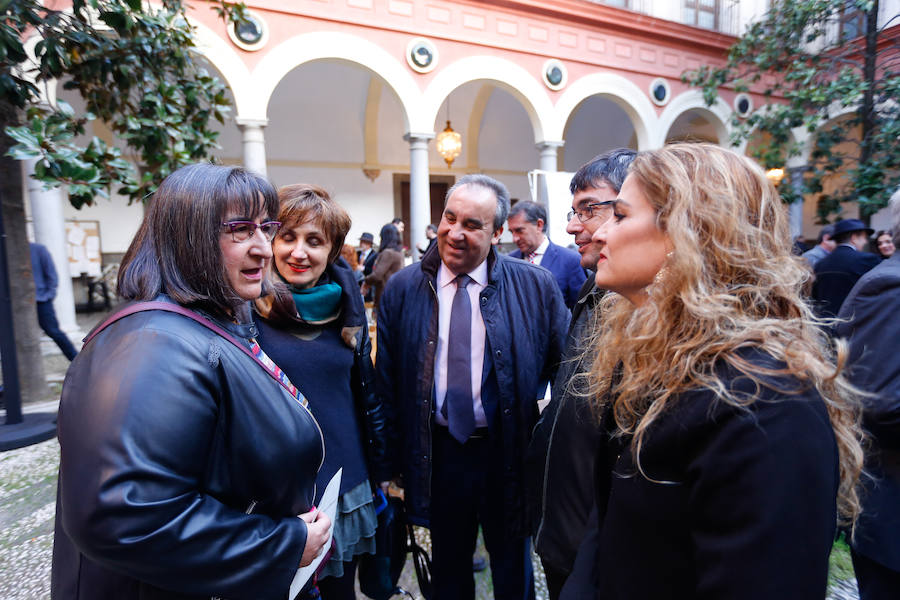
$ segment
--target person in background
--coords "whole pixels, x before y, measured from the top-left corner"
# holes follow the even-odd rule
[[[358,267],[361,271],[364,278],[372,273],[377,255],[377,251],[373,249],[374,239],[373,233],[365,232],[359,237],[358,260]],[[374,298],[373,293],[371,289],[367,289],[364,293],[364,302],[372,302]]]
[[[545,233],[547,218],[546,209],[540,204],[529,201],[520,201],[511,208],[507,222],[514,241],[518,248],[508,255],[512,257],[523,259],[546,268],[553,274],[562,293],[567,307],[571,310],[586,279],[587,275],[581,265],[578,253],[551,242]]]
[[[876,255],[863,251],[873,230],[857,219],[844,219],[835,224],[833,237],[837,246],[828,256],[817,262],[814,269],[815,277],[812,289],[812,297],[815,302],[819,317],[836,317],[842,304],[852,288],[861,276],[879,264],[881,259]]]
[[[35,243],[29,243],[32,270],[35,286],[36,306],[39,325],[44,332],[53,340],[68,360],[73,360],[77,353],[73,344],[59,326],[53,305],[53,300],[56,296],[58,277],[51,255],[45,246]]]
[[[438,232],[437,251],[428,252],[423,260],[400,271],[390,280],[379,305],[377,343],[377,389],[394,420],[397,447],[395,475],[402,477],[409,522],[431,528],[433,600],[470,600],[474,599],[473,556],[480,524],[490,561],[494,597],[500,600],[527,600],[535,597],[526,518],[524,455],[537,415],[536,399],[540,381],[550,378],[559,364],[568,313],[552,275],[545,269],[498,254],[492,245],[501,235],[510,204],[505,185],[485,175],[464,175],[449,189]]]
[[[344,243],[341,248],[341,256],[353,272],[354,278],[357,282],[360,286],[364,277],[362,271],[359,267],[357,257],[357,253],[353,246]]]
[[[374,552],[377,521],[373,500],[374,482],[380,482],[386,494],[391,469],[387,459],[388,438],[382,405],[374,393],[374,373],[365,310],[353,272],[339,254],[351,223],[349,215],[320,187],[297,183],[279,189],[281,228],[272,243],[274,275],[284,284],[256,302],[260,346],[302,391],[323,432],[327,452],[316,482],[320,494],[339,468],[343,468],[331,557],[319,574],[318,585],[323,600],[354,599],[355,572],[359,555]]]
[[[377,252],[373,249],[374,241],[374,235],[368,232],[363,232],[359,239],[359,245],[357,253],[357,260],[358,264],[363,270],[363,276],[370,274]]]
[[[861,600],[881,600],[896,599],[900,590],[900,442],[900,357],[896,351],[900,330],[900,255],[896,252],[860,278],[841,307],[839,316],[842,320],[837,326],[837,334],[849,342],[849,377],[852,382],[871,395],[863,399],[863,424],[871,436],[866,459],[866,476],[862,481],[862,498],[863,508],[850,541],[852,558]],[[900,190],[892,195],[889,205],[894,232],[900,231]],[[900,236],[895,236],[894,243],[900,243]]]
[[[380,243],[377,257],[371,274],[364,278],[363,293],[367,292],[370,287],[374,291],[374,305],[377,309],[385,285],[392,275],[403,268],[404,258],[399,229],[393,224],[389,223],[382,227],[380,234]]]
[[[889,230],[879,230],[874,237],[878,254],[883,260],[891,257],[895,253],[896,247],[893,238],[893,233]]]
[[[409,248],[404,243],[404,238],[405,224],[403,220],[399,217],[395,217],[391,222],[397,229],[399,233],[401,249],[404,258],[409,255]]]
[[[579,546],[596,521],[589,517],[594,504],[593,476],[595,451],[600,439],[600,431],[591,415],[591,408],[587,398],[575,392],[570,383],[575,374],[587,370],[590,363],[585,354],[593,313],[604,292],[598,288],[592,276],[586,280],[573,307],[565,348],[549,402],[535,427],[526,458],[531,512],[535,520],[532,530],[536,552],[542,560],[550,599],[557,600],[573,568]],[[567,232],[573,235],[583,270],[595,271],[602,247],[591,239],[595,230],[612,216],[614,202],[636,152],[629,149],[618,149],[597,156],[578,170],[571,180],[572,209],[567,216]],[[583,597],[593,597],[589,575],[573,585],[585,585]]]
[[[830,224],[822,227],[819,232],[817,239],[817,245],[803,253],[802,256],[809,263],[810,267],[814,269],[816,265],[819,261],[827,256],[833,251],[836,246],[833,236],[835,225]]]
[[[437,235],[437,226],[434,224],[427,224],[425,233],[428,243],[425,249],[418,248],[420,255],[420,257],[430,250],[432,247],[436,245]]]
[[[593,239],[600,247],[595,283],[608,291],[595,314],[592,366],[585,383],[604,434],[598,449],[595,478],[599,538],[590,551],[598,597],[604,600],[710,598],[736,600],[766,598],[823,598],[826,593],[829,558],[839,520],[850,525],[861,510],[856,487],[863,462],[858,396],[841,371],[847,348],[838,342],[837,358],[802,294],[809,270],[792,256],[787,209],[760,166],[747,157],[711,144],[681,143],[638,154],[614,204],[614,215],[594,232]]]
[[[56,600],[95,598],[199,599],[215,597],[284,600],[297,569],[323,552],[330,525],[327,515],[313,509],[316,475],[325,452],[317,421],[288,381],[278,381],[274,367],[257,345],[249,304],[270,288],[266,274],[277,227],[278,196],[268,180],[239,168],[196,163],[169,174],[149,200],[144,220],[121,263],[117,291],[136,310],[152,300],[170,308],[115,314],[93,336],[71,364],[63,388],[58,417],[60,465],[50,596]]]

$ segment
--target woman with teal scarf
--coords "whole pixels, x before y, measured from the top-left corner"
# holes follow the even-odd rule
[[[281,228],[272,243],[274,278],[282,283],[274,293],[256,301],[260,346],[309,400],[309,406],[321,427],[325,441],[325,460],[317,478],[317,503],[326,485],[339,468],[343,469],[331,557],[319,575],[319,589],[324,600],[353,600],[355,572],[359,555],[374,552],[377,521],[373,501],[374,481],[386,491],[390,474],[387,451],[388,438],[382,405],[374,393],[374,372],[364,304],[352,270],[339,255],[351,222],[348,214],[322,189],[312,185],[296,184],[279,189]]]

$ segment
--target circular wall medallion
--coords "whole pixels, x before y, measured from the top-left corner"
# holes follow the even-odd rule
[[[667,104],[671,96],[671,91],[668,82],[662,78],[656,78],[651,83],[649,89],[650,97],[651,101],[660,106]]]
[[[552,90],[561,90],[567,83],[567,70],[563,63],[556,59],[549,59],[544,63],[542,71],[542,78],[546,86]]]
[[[268,28],[264,20],[257,14],[248,10],[246,13],[246,19],[239,22],[233,22],[228,25],[228,34],[233,43],[244,50],[249,51],[256,51],[265,46],[268,40],[269,34]]]
[[[748,117],[751,113],[753,109],[753,103],[751,97],[745,93],[738,93],[734,99],[733,106],[735,111],[739,117],[744,118]]]
[[[437,49],[431,41],[424,38],[415,38],[408,43],[406,53],[406,60],[410,67],[417,72],[422,73],[427,73],[431,71],[436,67],[438,60],[438,53]]]

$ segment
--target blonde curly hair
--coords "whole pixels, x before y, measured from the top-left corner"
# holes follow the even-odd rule
[[[836,438],[840,459],[839,512],[844,522],[853,522],[860,509],[856,486],[863,464],[862,437],[858,393],[841,375],[847,351],[843,342],[831,343],[801,293],[810,276],[809,269],[792,253],[786,207],[760,167],[748,158],[711,144],[674,144],[661,149],[638,154],[629,172],[657,213],[657,226],[668,236],[674,249],[653,282],[646,289],[647,301],[636,307],[618,294],[607,294],[596,312],[591,344],[592,365],[584,380],[599,415],[611,402],[614,419],[620,434],[633,436],[634,452],[640,469],[640,450],[648,429],[678,395],[691,389],[710,389],[720,400],[741,408],[753,404],[754,398],[733,394],[715,372],[715,363],[722,361],[761,385],[774,386],[760,377],[790,376],[796,383],[778,391],[787,395],[814,386],[824,400]],[[747,363],[737,350],[753,346],[787,366],[776,371]]]

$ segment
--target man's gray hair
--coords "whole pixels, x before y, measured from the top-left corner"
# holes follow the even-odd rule
[[[888,204],[890,212],[893,235],[893,241],[894,245],[900,247],[900,188],[898,188],[891,197]]]
[[[447,201],[457,189],[467,185],[477,186],[490,191],[495,195],[497,202],[493,225],[493,231],[500,229],[506,221],[510,208],[510,200],[509,193],[504,184],[486,175],[480,174],[469,174],[463,176],[458,180],[449,188],[445,197],[445,207]]]

